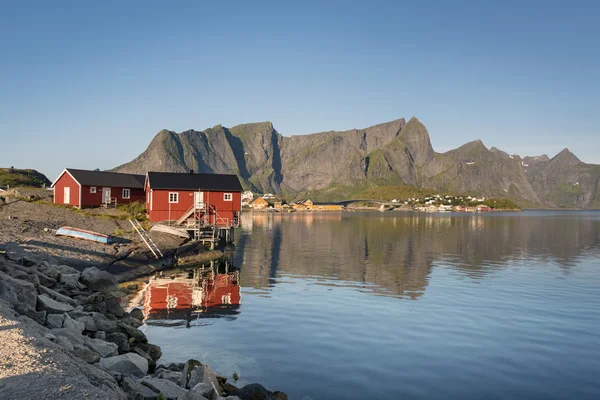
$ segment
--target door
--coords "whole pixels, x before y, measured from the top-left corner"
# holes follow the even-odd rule
[[[102,202],[108,204],[110,204],[111,192],[111,188],[109,187],[103,187],[102,190]]]
[[[65,205],[69,205],[70,203],[70,187],[64,187],[64,203]]]
[[[203,198],[204,193],[202,192],[194,192],[194,203],[196,208],[202,208],[203,206]]]

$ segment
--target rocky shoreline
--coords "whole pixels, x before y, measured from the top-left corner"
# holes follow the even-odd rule
[[[162,354],[160,347],[149,343],[145,334],[140,329],[144,315],[139,308],[126,313],[119,300],[129,294],[130,289],[119,286],[117,278],[112,274],[92,266],[81,271],[66,265],[55,265],[45,261],[41,262],[8,252],[0,256],[0,338],[0,357],[0,393],[11,398],[51,398],[72,399],[91,398],[114,399],[176,399],[185,400],[288,399],[283,392],[271,392],[257,383],[238,388],[228,382],[226,377],[218,376],[211,367],[196,360],[188,360],[179,364],[162,365],[158,363]],[[35,382],[30,382],[32,376],[36,376]]]

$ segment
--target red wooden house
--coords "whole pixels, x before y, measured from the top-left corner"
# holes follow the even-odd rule
[[[79,208],[92,207],[96,207],[106,204],[111,204],[115,205],[134,202],[135,201],[144,201],[145,196],[144,191],[144,187],[145,175],[139,175],[110,172],[81,170],[66,168],[59,176],[52,185],[54,189],[54,203],[74,206]]]
[[[222,174],[179,173],[155,172],[148,172],[146,176],[145,188],[146,194],[146,209],[151,222],[168,221],[176,221],[180,223],[190,218],[200,218],[207,224],[222,227],[238,226],[240,217],[242,185],[236,175]]]

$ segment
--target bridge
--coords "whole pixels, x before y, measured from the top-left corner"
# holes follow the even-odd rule
[[[347,206],[350,204],[357,203],[361,203],[367,202],[379,204],[382,208],[387,207],[393,207],[393,208],[402,206],[404,204],[400,202],[393,203],[389,201],[380,200],[374,199],[351,199],[349,200],[345,200],[329,203],[331,204]]]

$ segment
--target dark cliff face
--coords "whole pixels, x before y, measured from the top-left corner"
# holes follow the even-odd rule
[[[385,185],[410,185],[459,193],[468,193],[490,197],[507,197],[525,204],[553,207],[599,207],[600,166],[585,164],[566,149],[550,160],[546,155],[522,158],[495,148],[488,149],[479,139],[442,154],[434,153],[427,128],[414,116],[407,122],[401,119],[365,128],[339,132],[335,131],[286,137],[279,134],[270,122],[250,123],[227,128],[220,125],[201,131],[190,130],[178,134],[167,130],[160,131],[151,142],[146,151],[132,161],[114,169],[118,171],[144,174],[148,171],[186,172],[191,169],[200,172],[237,174],[246,188],[254,191],[280,193],[292,196],[308,192],[329,194],[342,197],[367,187]]]

